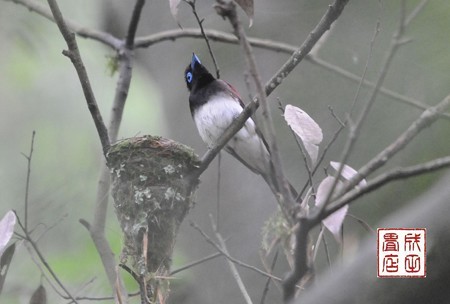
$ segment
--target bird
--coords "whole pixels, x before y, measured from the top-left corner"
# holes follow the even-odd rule
[[[189,105],[191,114],[200,136],[205,144],[210,148],[216,143],[219,138],[230,125],[237,116],[243,111],[244,105],[237,91],[232,85],[225,81],[214,77],[201,62],[197,55],[193,53],[190,64],[186,67],[184,77],[189,93]],[[275,179],[273,166],[270,155],[268,145],[252,118],[248,118],[243,127],[232,137],[224,148],[229,153],[256,174],[261,175],[271,188],[278,189]]]

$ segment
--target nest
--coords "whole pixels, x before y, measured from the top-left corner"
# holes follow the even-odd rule
[[[199,165],[198,157],[191,148],[171,140],[160,137],[144,136],[121,141],[112,146],[107,155],[107,164],[111,171],[112,181],[112,193],[116,213],[124,235],[124,242],[121,259],[122,264],[130,262],[131,269],[141,277],[149,274],[163,276],[169,273],[173,249],[179,226],[193,204],[193,197],[199,181],[189,181],[184,177]]]

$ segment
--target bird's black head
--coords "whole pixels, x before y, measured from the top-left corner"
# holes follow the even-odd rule
[[[197,90],[207,85],[216,79],[210,73],[201,63],[198,57],[193,53],[191,62],[185,70],[185,80],[189,91]]]

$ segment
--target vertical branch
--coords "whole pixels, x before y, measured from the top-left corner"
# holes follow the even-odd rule
[[[288,220],[291,220],[290,216],[292,214],[295,204],[294,199],[290,190],[289,185],[284,175],[281,161],[276,140],[276,136],[270,109],[268,105],[266,93],[257,67],[252,49],[236,13],[236,5],[232,2],[226,2],[222,0],[217,0],[216,8],[219,14],[228,18],[235,32],[235,34],[239,39],[243,48],[246,60],[257,91],[257,98],[260,102],[262,108],[263,122],[263,129],[267,135],[267,143],[268,141],[270,155],[274,170],[275,178],[277,185],[274,185],[277,190],[281,192],[282,197],[280,203],[282,209]]]
[[[27,160],[27,172],[25,190],[24,212],[24,226],[26,231],[28,231],[28,208],[29,188],[30,184],[31,166],[31,162],[33,153],[34,145],[34,141],[36,132],[33,129],[32,135],[30,149],[30,151],[28,155],[22,154]]]
[[[90,225],[84,220],[80,221],[89,231],[101,259],[110,284],[114,290],[117,287],[120,291],[115,295],[119,294],[126,298],[126,291],[121,278],[117,275],[114,255],[106,238],[104,232],[105,232],[106,218],[109,199],[110,181],[110,173],[103,158],[101,162],[100,175],[98,182],[96,202],[92,224]],[[114,100],[111,110],[111,116],[108,131],[111,142],[116,142],[122,119],[124,109],[132,77],[132,62],[135,37],[140,17],[145,1],[146,0],[137,0],[135,4],[128,28],[127,35],[118,52],[119,68],[119,73]]]

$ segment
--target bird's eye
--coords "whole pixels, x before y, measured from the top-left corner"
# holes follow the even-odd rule
[[[193,76],[191,72],[187,72],[186,75],[186,79],[188,83],[191,83],[192,81]]]

